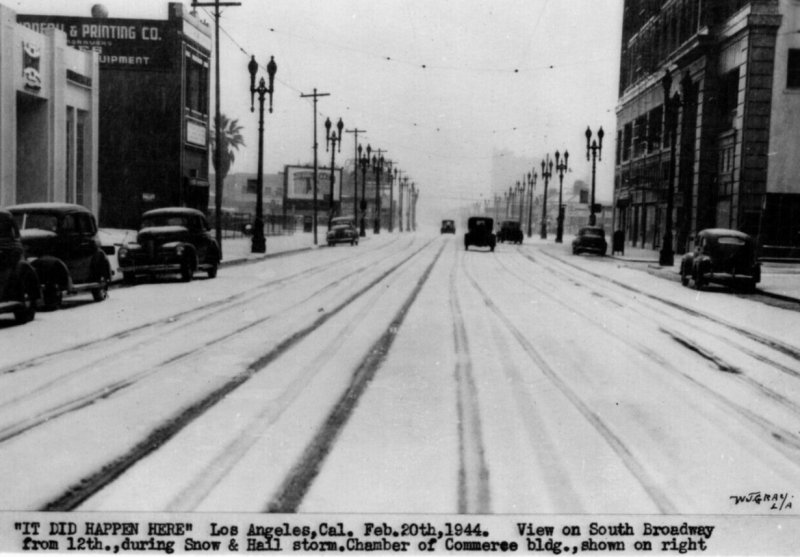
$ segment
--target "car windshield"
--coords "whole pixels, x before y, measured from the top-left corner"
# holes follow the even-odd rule
[[[586,228],[579,231],[579,235],[583,236],[602,237],[604,236],[604,232],[602,229]]]
[[[348,226],[352,225],[352,219],[346,218],[334,218],[331,222],[332,227],[333,226]]]
[[[169,226],[182,226],[188,228],[189,220],[187,216],[181,215],[168,215],[152,215],[144,218],[142,222],[142,228]]]
[[[25,213],[15,213],[14,218],[20,230],[28,230],[35,229],[53,232],[57,232],[58,220],[57,216],[47,213],[23,212]]]

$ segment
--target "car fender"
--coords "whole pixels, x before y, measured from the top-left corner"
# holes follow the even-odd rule
[[[40,284],[55,283],[59,284],[64,289],[70,289],[72,286],[71,276],[65,263],[61,260],[52,256],[43,256],[33,260],[30,262],[38,277]]]
[[[712,269],[712,263],[711,259],[707,256],[702,255],[695,258],[693,262],[693,269],[699,274],[704,275],[710,273]]]
[[[111,266],[107,255],[102,251],[98,251],[93,258],[91,264],[92,274],[91,272],[92,281],[97,282],[102,278],[105,278],[109,282],[111,278]]]

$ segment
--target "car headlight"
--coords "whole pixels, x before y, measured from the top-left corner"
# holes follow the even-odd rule
[[[128,256],[128,249],[123,247],[119,249],[117,256],[119,260],[124,259]]]
[[[183,254],[184,250],[184,246],[182,245],[178,245],[175,249],[176,254],[179,256],[180,256]]]

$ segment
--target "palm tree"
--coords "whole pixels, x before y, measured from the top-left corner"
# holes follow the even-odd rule
[[[235,159],[235,151],[238,151],[239,147],[245,145],[241,132],[243,128],[238,123],[238,119],[230,120],[225,114],[220,114],[220,137],[221,141],[220,158],[219,165],[216,156],[216,138],[215,127],[209,129],[209,141],[212,151],[212,161],[215,171],[219,176],[222,181],[226,177]],[[216,125],[216,116],[214,119]]]

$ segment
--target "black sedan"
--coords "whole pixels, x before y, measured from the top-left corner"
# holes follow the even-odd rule
[[[608,246],[606,241],[604,229],[596,226],[588,226],[580,229],[577,235],[572,242],[572,253],[576,255],[586,252],[595,253],[602,256],[606,255]]]
[[[755,243],[752,237],[737,230],[715,228],[701,230],[695,239],[694,250],[682,256],[680,267],[681,283],[687,287],[691,278],[698,290],[710,282],[725,283],[733,286],[742,285],[748,290],[754,290],[761,277],[761,269],[756,257]]]

